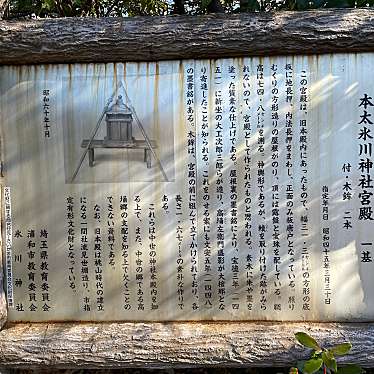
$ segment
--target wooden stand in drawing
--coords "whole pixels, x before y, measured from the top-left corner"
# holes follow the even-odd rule
[[[129,150],[144,149],[144,161],[149,169],[152,167],[152,157],[154,158],[162,173],[165,181],[169,180],[155,151],[157,144],[155,140],[150,140],[132,105],[125,89],[121,82],[123,88],[127,104],[124,103],[122,96],[118,96],[116,101],[111,107],[110,105],[113,100],[115,94],[118,89],[113,93],[104,109],[90,138],[82,140],[81,147],[85,149],[70,181],[73,182],[87,154],[90,168],[94,166],[95,148],[117,148]],[[94,139],[105,115],[106,125],[106,136],[100,140]],[[134,139],[132,129],[134,119],[137,124],[145,140]]]
[[[132,150],[140,149],[144,149],[144,162],[146,162],[148,168],[152,168],[152,155],[150,149],[150,147],[154,149],[158,147],[154,140],[149,140],[149,144],[144,140],[135,139],[132,135],[133,116],[129,107],[122,101],[122,96],[118,96],[116,103],[107,111],[105,117],[107,134],[103,140],[93,140],[88,148],[89,165],[90,167],[94,166],[94,148],[116,148]],[[90,140],[88,139],[84,139],[81,144],[81,148],[87,148]]]

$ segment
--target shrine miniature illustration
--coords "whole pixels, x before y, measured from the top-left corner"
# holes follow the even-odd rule
[[[107,102],[98,120],[89,137],[82,139],[80,146],[82,150],[81,156],[73,172],[70,183],[74,182],[88,155],[88,167],[95,168],[99,163],[108,162],[108,160],[98,160],[95,156],[103,150],[113,150],[134,151],[141,150],[144,152],[140,161],[138,151],[136,158],[131,160],[131,162],[141,162],[145,164],[147,169],[158,168],[165,182],[169,181],[168,177],[160,160],[156,152],[158,146],[157,141],[149,136],[138,115],[130,99],[126,89],[122,83],[120,83]],[[102,138],[97,138],[100,129],[104,128],[105,134]],[[141,136],[136,138],[134,135],[135,126],[140,132]],[[118,92],[122,89],[123,95]]]
[[[155,149],[157,146],[154,140],[148,140],[146,133],[144,132],[146,140],[141,140],[135,139],[132,135],[133,117],[131,109],[123,102],[122,96],[118,96],[116,103],[107,111],[105,120],[107,133],[106,137],[102,140],[93,140],[88,148],[89,164],[90,168],[94,166],[94,148],[104,148],[102,147],[111,148],[144,149],[144,162],[146,162],[147,168],[151,168],[151,162],[152,158],[151,153],[151,149]],[[86,148],[90,142],[90,139],[86,139],[82,141],[82,148]]]

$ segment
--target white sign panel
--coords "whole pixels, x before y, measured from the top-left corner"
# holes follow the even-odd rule
[[[374,130],[374,54],[341,54],[304,57],[254,58],[146,63],[0,67],[0,120],[4,183],[3,230],[10,321],[80,320],[85,321],[144,320],[309,320],[314,321],[369,320],[374,318],[373,142]]]

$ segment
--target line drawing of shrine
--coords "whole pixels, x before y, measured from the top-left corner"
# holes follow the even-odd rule
[[[88,163],[89,167],[95,167],[95,149],[122,149],[126,151],[132,151],[141,149],[144,150],[143,162],[146,163],[147,169],[151,169],[154,163],[160,170],[165,182],[169,181],[162,164],[156,152],[158,145],[156,140],[150,139],[133,106],[123,82],[120,82],[108,100],[96,124],[89,137],[81,141],[82,154],[71,178],[71,183],[73,183],[78,174],[87,155],[88,155]],[[96,136],[104,121],[105,125],[106,134],[103,139],[96,139]],[[133,134],[134,126],[138,127],[142,135],[142,139],[136,139]],[[123,95],[118,93],[122,87]]]

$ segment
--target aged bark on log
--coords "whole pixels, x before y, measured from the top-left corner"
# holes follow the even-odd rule
[[[78,18],[19,21],[0,21],[0,64],[64,63],[97,62],[151,61],[173,59],[206,58],[298,54],[307,54],[341,52],[361,52],[374,51],[374,9],[335,9],[303,12],[247,13],[231,15],[215,14],[204,16],[135,17],[131,18],[104,18],[100,19]]]
[[[4,15],[4,14],[9,2],[9,0],[0,0],[0,21]]]
[[[140,323],[60,324],[20,324],[8,327],[0,333],[0,367],[25,367],[34,368],[47,365],[51,368],[68,367],[112,368],[131,367],[165,368],[169,367],[218,366],[236,366],[243,365],[263,367],[270,366],[290,366],[306,354],[305,349],[295,343],[294,333],[298,331],[308,332],[317,338],[322,344],[331,345],[338,342],[351,341],[353,345],[352,353],[340,362],[353,362],[368,367],[374,366],[374,325],[366,324],[273,323],[254,322],[252,323]]]

